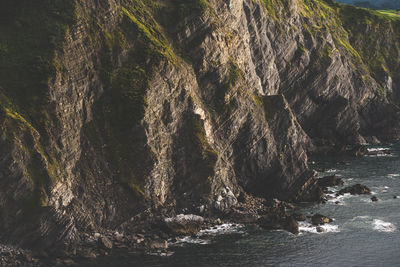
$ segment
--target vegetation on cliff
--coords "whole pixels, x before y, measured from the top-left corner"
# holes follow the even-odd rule
[[[392,13],[374,11],[341,5],[328,0],[297,0],[289,1],[267,0],[252,0],[240,16],[248,20],[247,28],[256,27],[259,21],[263,29],[246,29],[247,33],[260,33],[260,38],[254,35],[233,39],[241,34],[228,28],[213,8],[215,1],[200,0],[180,1],[125,0],[109,6],[94,0],[91,7],[83,7],[82,2],[65,0],[26,0],[18,2],[7,0],[0,5],[0,124],[3,149],[18,155],[22,179],[28,184],[25,196],[18,198],[18,208],[28,217],[47,204],[54,183],[79,183],[81,177],[59,179],[63,172],[57,159],[56,150],[63,145],[58,135],[61,122],[53,112],[55,103],[49,103],[49,86],[55,77],[69,75],[59,60],[67,43],[66,36],[83,39],[82,44],[87,45],[93,67],[85,87],[97,86],[99,95],[82,96],[91,114],[82,114],[82,131],[76,137],[102,158],[98,161],[106,164],[107,177],[88,169],[90,164],[74,165],[68,171],[82,174],[82,182],[88,176],[105,187],[91,189],[101,196],[114,186],[128,195],[131,202],[146,202],[146,183],[156,165],[162,161],[155,151],[155,146],[164,147],[169,158],[162,163],[169,166],[160,183],[161,195],[170,190],[184,202],[205,197],[213,198],[210,193],[215,188],[231,183],[240,188],[241,184],[231,180],[236,174],[243,182],[257,172],[257,190],[271,190],[268,186],[278,176],[276,184],[284,192],[289,183],[294,184],[295,175],[307,169],[306,157],[302,147],[308,140],[290,107],[290,100],[299,101],[304,97],[315,110],[299,110],[302,114],[328,110],[326,121],[336,127],[340,118],[349,107],[351,93],[344,96],[343,91],[359,86],[359,79],[376,80],[382,89],[381,98],[397,101],[395,90],[388,89],[391,78],[396,85],[400,82],[400,44],[399,19]],[[156,110],[149,101],[153,80],[165,66],[192,78],[193,83],[186,81],[187,77],[178,77],[175,84],[161,75],[165,83],[179,93],[179,107],[168,111],[176,124],[171,128],[163,121],[163,132],[175,130],[168,142],[161,144],[149,144],[149,122],[145,115],[164,112],[160,108]],[[283,112],[290,113],[288,128],[275,128],[276,136],[285,131],[294,130],[286,140],[268,140],[272,130],[267,127],[274,122],[278,125]],[[284,93],[279,88],[265,89],[271,79],[282,80],[289,79],[292,74],[303,78],[289,83]],[[317,75],[327,70],[335,61],[343,76]],[[292,50],[277,49],[275,41],[287,42],[293,35]],[[83,150],[78,141],[65,138],[70,145],[66,150]],[[257,46],[245,58],[234,54],[236,49],[252,50],[251,45]],[[104,207],[114,216],[116,204],[102,200]],[[271,71],[271,76],[262,81],[257,71]],[[232,126],[227,128],[236,110],[242,111]],[[288,157],[288,169],[284,160],[273,166],[269,163],[277,160]],[[331,89],[323,82],[341,80]],[[308,90],[319,82],[323,90]],[[302,161],[294,156],[297,150],[301,151]],[[80,187],[76,194],[78,198],[85,194]],[[207,51],[215,59],[202,58]],[[50,136],[54,141],[51,146],[46,143]],[[250,160],[240,161],[248,155],[253,156]],[[260,12],[270,17],[260,19]],[[108,219],[101,216],[99,225]],[[258,77],[249,82],[250,74]],[[297,23],[286,23],[286,17]],[[225,173],[219,170],[229,164]],[[280,94],[279,99],[267,95]],[[211,125],[205,129],[204,119]],[[90,161],[81,153],[81,160]],[[213,178],[219,181],[219,185],[213,184]],[[274,51],[267,55],[263,49]],[[280,82],[270,83],[278,88]],[[172,204],[180,200],[168,199]],[[357,127],[359,122],[350,121]],[[289,9],[291,3],[295,8]]]
[[[379,83],[382,88],[386,86],[389,76],[397,83],[400,81],[400,30],[400,20],[395,17],[383,15],[376,11],[366,9],[358,8],[352,6],[340,5],[338,9],[343,26],[350,34],[350,41],[352,45],[359,53],[363,61],[368,67],[370,75]],[[398,95],[391,100],[399,102]]]

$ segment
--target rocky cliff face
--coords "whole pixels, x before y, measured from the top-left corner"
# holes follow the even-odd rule
[[[84,1],[28,1],[29,9],[6,0],[1,31],[0,55],[2,59],[1,68],[0,211],[2,239],[6,241],[45,249],[56,244],[63,246],[79,241],[81,233],[115,228],[142,212],[164,213],[187,212],[209,214],[228,210],[237,203],[238,195],[245,193],[269,199],[276,198],[296,201],[313,181],[314,173],[307,167],[307,153],[317,149],[398,138],[399,109],[396,105],[398,81],[388,74],[385,87],[365,60],[366,51],[360,52],[362,40],[344,21],[350,14],[343,12],[342,7],[322,1],[289,0],[177,1],[110,0],[102,2],[88,0]]]

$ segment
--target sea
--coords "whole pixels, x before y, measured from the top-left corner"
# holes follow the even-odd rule
[[[391,155],[380,154],[372,156],[350,157],[319,156],[310,158],[310,166],[319,172],[320,177],[335,174],[343,179],[346,186],[360,183],[370,187],[372,195],[347,195],[337,197],[333,193],[327,203],[321,204],[298,204],[295,211],[307,215],[318,213],[331,217],[334,221],[323,226],[322,232],[318,232],[316,227],[307,222],[300,222],[300,235],[294,235],[285,231],[268,231],[255,226],[248,226],[233,224],[224,224],[214,228],[201,231],[197,237],[186,237],[170,245],[170,253],[147,255],[124,253],[117,253],[98,259],[92,266],[400,266],[400,144],[388,146],[369,146],[370,151],[377,151],[387,149],[393,150]],[[376,203],[370,199],[373,195],[379,199]],[[331,187],[332,192],[337,191],[341,188]]]

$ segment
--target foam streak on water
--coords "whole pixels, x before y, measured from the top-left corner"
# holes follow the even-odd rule
[[[332,232],[340,232],[339,230],[339,226],[337,225],[327,224],[319,226],[323,230],[322,232],[318,232],[317,230],[317,226],[315,226],[308,222],[299,222],[299,231],[301,232],[305,232],[318,234],[322,234]]]
[[[389,147],[393,156],[377,157],[360,157],[326,156],[316,155],[309,159],[316,163],[312,166],[317,170],[329,170],[320,173],[320,176],[335,174],[342,177],[346,186],[350,186],[358,183],[363,184],[370,188],[379,200],[375,202],[371,201],[371,195],[352,195],[336,196],[337,187],[329,188],[333,193],[326,204],[318,203],[311,204],[303,203],[297,205],[295,212],[299,214],[310,215],[318,213],[336,219],[331,223],[320,226],[323,233],[319,233],[316,226],[312,225],[309,220],[305,222],[299,222],[300,235],[293,235],[283,231],[269,231],[253,226],[242,227],[235,225],[223,225],[201,231],[197,237],[189,237],[179,240],[180,244],[175,246],[171,244],[170,250],[176,253],[171,257],[150,256],[146,258],[140,257],[132,258],[123,262],[128,264],[111,264],[118,266],[183,266],[256,266],[392,266],[400,266],[399,250],[400,246],[400,232],[398,228],[400,224],[400,198],[395,196],[400,196],[400,143]],[[371,147],[369,151],[383,151],[387,147]],[[246,234],[236,234],[244,231]]]
[[[197,235],[198,236],[189,236],[178,239],[175,243],[171,243],[176,246],[181,246],[185,244],[195,244],[204,245],[211,244],[212,242],[213,237],[214,237],[221,234],[244,233],[241,229],[245,226],[238,224],[232,224],[226,223],[228,224],[224,224],[213,226],[214,227],[204,229],[200,231]]]
[[[383,221],[384,220],[374,219],[373,223],[374,227],[374,231],[375,230],[382,232],[393,232],[397,229],[396,228],[392,223]]]
[[[368,152],[383,151],[389,150],[389,148],[387,147],[378,147],[376,148],[368,148]]]

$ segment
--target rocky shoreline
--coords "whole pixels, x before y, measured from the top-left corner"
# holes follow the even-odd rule
[[[115,250],[125,253],[164,255],[170,255],[169,244],[174,243],[186,236],[195,236],[202,230],[215,228],[217,225],[232,224],[256,225],[267,230],[284,230],[294,234],[299,234],[299,221],[311,221],[313,225],[320,225],[331,222],[330,218],[319,214],[311,215],[298,214],[294,212],[295,204],[275,199],[269,202],[264,199],[246,195],[244,202],[240,202],[228,211],[211,217],[203,217],[191,214],[182,214],[172,217],[154,216],[140,222],[134,220],[130,223],[123,226],[118,230],[100,232],[80,235],[81,242],[75,247],[50,254],[42,251],[37,252],[4,246],[0,246],[0,266],[74,266],[84,263],[94,263],[97,258],[110,255]]]
[[[333,177],[320,182],[308,163],[309,152],[351,156],[387,154],[384,150],[373,151],[362,145],[400,139],[400,119],[398,62],[388,60],[398,58],[398,28],[395,22],[364,11],[373,27],[353,27],[351,21],[360,11],[328,1],[287,0],[270,2],[250,0],[159,1],[73,0],[19,2],[6,0],[2,4],[0,54],[0,241],[33,250],[4,253],[3,266],[18,260],[19,265],[73,265],[80,261],[92,261],[119,249],[141,253],[168,251],[168,242],[186,235],[194,235],[201,229],[228,222],[258,225],[266,229],[282,229],[298,234],[298,219],[305,217],[293,211],[296,202],[325,202],[331,182],[340,185],[340,179]],[[365,187],[356,186],[341,193],[369,192]],[[372,60],[369,53],[383,61],[378,64]]]
[[[271,200],[255,197],[243,192],[237,199],[233,205],[226,209],[215,208],[210,211],[205,211],[204,208],[196,209],[195,213],[177,214],[173,208],[167,207],[157,210],[147,210],[135,216],[112,231],[106,230],[90,233],[81,233],[79,244],[53,253],[48,253],[44,251],[32,251],[4,245],[0,245],[0,266],[73,266],[83,262],[94,262],[97,258],[110,255],[114,250],[124,251],[128,253],[160,255],[170,255],[169,246],[185,236],[195,236],[202,230],[215,228],[216,225],[233,224],[256,225],[264,229],[273,230],[281,229],[294,234],[299,234],[299,222],[308,222],[317,227],[317,232],[323,232],[321,225],[332,222],[332,219],[324,215],[318,214],[311,215],[299,214],[295,212],[296,202],[282,201],[275,198]],[[335,175],[314,179],[313,183],[302,197],[308,202],[319,202],[324,203],[331,198],[332,193],[338,196],[348,193],[353,194],[371,194],[371,190],[363,184],[357,184],[341,189],[336,192],[330,191],[328,187],[344,187],[343,179]],[[391,150],[378,150],[374,155],[379,153],[390,154]],[[363,156],[372,154],[365,148]],[[229,197],[229,188],[223,198]],[[370,201],[379,201],[376,197],[372,197]]]

